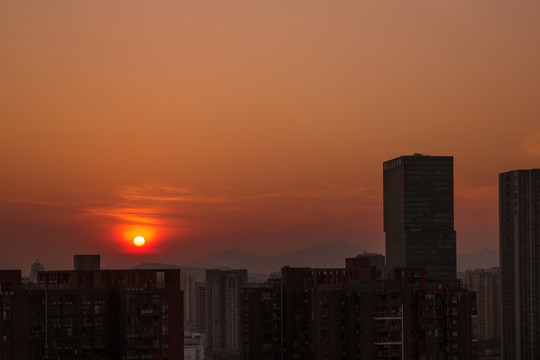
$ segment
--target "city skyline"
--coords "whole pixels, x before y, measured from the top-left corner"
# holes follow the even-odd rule
[[[540,34],[540,3],[509,4],[503,1],[458,1],[443,4],[421,1],[398,4],[387,2],[347,1],[338,6],[320,1],[289,3],[265,3],[242,1],[238,3],[167,1],[159,5],[138,1],[111,4],[59,2],[54,6],[38,2],[0,3],[0,77],[0,240],[2,247],[0,266],[28,270],[37,257],[49,270],[70,268],[70,253],[101,253],[104,264],[119,268],[152,261],[185,264],[219,250],[235,248],[267,256],[341,240],[384,254],[382,162],[400,155],[419,153],[454,156],[455,225],[458,254],[470,254],[486,248],[498,248],[498,174],[509,170],[536,168],[540,162],[540,110],[536,97],[540,90],[540,51],[537,45]],[[135,235],[145,236],[147,244],[139,249],[130,244]]]

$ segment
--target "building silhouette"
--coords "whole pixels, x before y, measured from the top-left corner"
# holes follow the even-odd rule
[[[0,359],[24,359],[26,354],[19,351],[28,346],[25,337],[20,336],[20,333],[15,331],[20,325],[28,322],[26,313],[26,309],[19,306],[25,299],[21,294],[22,287],[21,270],[0,270]]]
[[[507,360],[518,359],[540,359],[540,169],[510,171],[499,174],[499,217],[500,235],[499,240],[501,277],[502,285],[502,309],[503,323],[502,342],[503,358]]]
[[[75,262],[80,270],[44,271],[37,272],[37,284],[21,285],[20,273],[0,271],[0,302],[2,318],[0,322],[1,359],[28,359],[32,360],[49,359],[177,359],[183,357],[183,295],[180,289],[180,269],[154,270],[143,269],[120,270],[99,270],[99,258],[79,256]]]
[[[384,162],[383,167],[384,213],[384,229],[386,236],[386,265],[392,267],[416,267],[425,268],[431,277],[443,279],[456,279],[456,233],[454,229],[453,168],[453,156],[429,156],[418,154],[409,156],[403,156]]]
[[[357,260],[363,259],[347,259],[345,269],[282,268],[282,279],[270,279],[266,284],[249,284],[241,290],[240,328],[243,360],[294,359],[382,359],[472,359],[474,355],[475,333],[473,325],[476,314],[475,294],[462,288],[456,280],[429,280],[424,269],[402,268],[382,269]]]
[[[29,276],[29,282],[32,283],[37,283],[37,273],[40,271],[44,271],[45,269],[43,264],[38,260],[37,260],[32,264]]]
[[[368,259],[370,264],[373,266],[384,267],[385,265],[385,259],[384,255],[376,253],[370,253],[365,251],[356,256],[356,258],[364,258]]]
[[[487,269],[466,270],[465,274],[465,283],[468,289],[476,293],[478,320],[478,340],[485,340],[501,337],[502,321],[501,303],[500,302],[501,294],[500,271],[498,267]]]
[[[196,289],[195,281],[195,277],[186,273],[182,271],[181,274],[181,280],[180,287],[183,292],[184,296],[184,331],[194,332],[198,332],[197,319]]]
[[[240,359],[239,320],[239,303],[240,289],[247,284],[247,269],[239,270],[206,270],[206,333],[207,347],[205,351],[206,356],[210,359]]]
[[[207,331],[206,330],[207,317],[206,314],[207,308],[206,304],[207,300],[206,289],[206,281],[201,282],[195,282],[196,302],[196,322],[197,326],[196,331],[201,334],[206,335]]]
[[[100,255],[94,255],[96,254],[89,255],[85,254],[83,255],[74,255],[74,270],[78,271],[87,270],[100,270],[101,266]]]

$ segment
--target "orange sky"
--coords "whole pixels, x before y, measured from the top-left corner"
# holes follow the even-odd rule
[[[104,265],[129,266],[143,260],[183,264],[214,251],[234,247],[264,255],[340,240],[374,251],[384,252],[382,224],[382,161],[414,152],[455,156],[455,218],[459,254],[498,247],[497,173],[510,169],[540,167],[540,3],[536,1],[467,0],[379,1],[370,0],[316,1],[30,1],[1,0],[0,9],[0,265],[28,269],[37,257],[49,268],[71,267],[73,253],[101,253]],[[150,231],[152,240],[145,253],[133,251],[125,238],[130,231]]]

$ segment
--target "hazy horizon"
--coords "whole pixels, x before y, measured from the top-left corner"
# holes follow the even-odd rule
[[[136,262],[123,264],[123,266],[109,262],[115,257],[109,257],[106,253],[105,255],[99,254],[101,257],[101,265],[102,269],[120,269],[131,268],[141,264],[155,264],[172,265],[180,267],[192,267],[199,261],[211,256],[224,252],[235,251],[239,251],[243,253],[258,256],[267,259],[287,255],[294,252],[305,250],[313,248],[323,247],[334,243],[328,243],[315,246],[294,249],[284,252],[271,255],[267,254],[259,254],[255,252],[250,252],[235,248],[225,249],[203,255],[203,256],[186,263],[160,261],[160,257],[155,257],[142,255],[129,258]],[[48,266],[47,262],[37,257],[31,264],[24,264],[21,266],[4,266],[4,264],[0,264],[0,270],[21,270],[23,275],[27,275],[30,271],[31,266],[36,260],[45,266],[45,270],[69,270],[73,269],[73,256],[82,254],[73,254],[69,259],[64,259],[63,264],[59,267],[52,267]],[[459,256],[472,256],[477,255],[485,251],[498,251],[497,249],[485,248],[473,253],[457,253],[459,263]],[[360,253],[351,253],[350,258],[360,254]],[[340,262],[339,266],[345,265],[345,257],[343,257],[343,264]],[[308,266],[318,267],[315,263]],[[371,252],[369,249],[358,249]],[[218,266],[227,266],[227,264],[222,264]],[[281,264],[284,266],[288,264]],[[348,243],[344,244],[353,245]],[[384,255],[384,252],[380,254]]]

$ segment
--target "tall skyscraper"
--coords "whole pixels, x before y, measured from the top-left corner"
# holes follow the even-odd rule
[[[453,156],[429,156],[418,154],[409,156],[403,156],[384,162],[383,167],[384,211],[384,229],[386,236],[386,265],[393,267],[419,267],[426,268],[431,277],[443,279],[456,279],[456,234],[454,228],[453,175]]]
[[[502,346],[503,350],[503,358],[507,360],[516,359],[540,359],[540,181],[540,168],[531,170],[517,170],[499,174],[499,195],[500,259],[502,290],[503,334]]]
[[[474,291],[476,295],[478,318],[478,340],[484,340],[501,337],[501,327],[502,315],[500,307],[500,270],[497,266],[489,269],[483,269],[467,270],[465,274],[465,283],[469,291]]]
[[[207,305],[206,319],[207,349],[206,356],[211,360],[224,359],[231,360],[240,358],[240,354],[241,344],[239,340],[239,301],[240,289],[247,284],[247,269],[242,269],[238,270],[206,270],[206,285]]]
[[[196,292],[195,277],[184,272],[181,272],[181,280],[180,287],[183,292],[184,296],[184,331],[188,331],[190,332],[197,331],[197,319],[196,296]]]
[[[207,300],[206,291],[206,281],[202,282],[195,282],[196,290],[196,314],[197,332],[206,335],[206,320],[207,322],[206,314],[207,308],[206,304]]]

